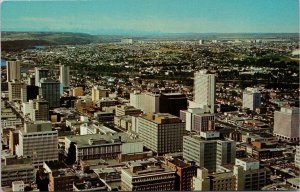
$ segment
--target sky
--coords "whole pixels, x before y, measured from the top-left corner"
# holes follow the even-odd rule
[[[67,0],[63,1],[51,0],[47,1],[41,0],[37,1],[5,0],[1,3],[1,31],[35,31],[80,32],[94,34],[143,33],[299,33],[299,0],[85,0],[81,1]]]

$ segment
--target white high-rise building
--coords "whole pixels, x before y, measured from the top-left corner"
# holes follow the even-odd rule
[[[64,87],[69,87],[70,85],[70,67],[68,66],[61,65],[60,68],[60,82],[63,86]]]
[[[10,82],[14,80],[20,80],[21,75],[20,68],[20,61],[8,61],[6,62],[7,68],[7,81]]]
[[[16,152],[17,156],[21,156],[25,157],[29,156],[32,160],[32,163],[37,166],[38,165],[43,165],[43,162],[48,161],[54,161],[58,160],[58,131],[52,131],[52,126],[50,121],[37,121],[33,123],[26,123],[23,130],[19,130],[19,143],[16,147]]]
[[[186,130],[189,131],[195,131],[199,133],[205,131],[210,131],[215,130],[214,121],[215,123],[215,118],[214,114],[208,113],[204,113],[204,110],[200,108],[190,108],[187,110],[180,110],[180,117],[182,121],[186,122]]]
[[[282,107],[280,111],[275,111],[274,114],[274,134],[279,138],[283,140],[294,141],[300,140],[299,139],[299,124],[300,112],[300,108],[295,107],[291,108],[288,108]]]
[[[160,94],[152,93],[149,92],[145,93],[144,93],[135,92],[130,94],[130,105],[138,109],[140,109],[145,113],[158,113],[159,111],[159,100]]]
[[[261,103],[261,99],[260,92],[259,93],[258,89],[254,88],[246,88],[246,89],[243,93],[243,108],[249,108],[250,110],[254,110],[259,107],[260,107]]]
[[[216,87],[215,74],[208,73],[208,71],[206,70],[199,70],[201,71],[195,73],[194,78],[194,99],[195,103],[199,104],[201,108],[205,109],[205,111],[212,113],[214,113],[215,99],[215,91]]]
[[[49,74],[49,70],[47,69],[35,67],[35,86],[39,86],[39,83],[42,78],[47,78]]]

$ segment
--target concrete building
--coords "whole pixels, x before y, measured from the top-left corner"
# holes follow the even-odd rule
[[[204,113],[204,110],[200,108],[190,108],[187,110],[181,110],[180,112],[180,116],[183,121],[186,122],[186,130],[190,131],[194,131],[199,133],[202,131],[210,131],[215,130],[215,115],[210,113]]]
[[[44,78],[48,78],[49,76],[49,70],[44,68],[35,67],[35,86],[39,86],[40,82],[41,79]]]
[[[100,159],[98,158],[107,159],[113,159],[117,158],[119,154],[138,153],[143,151],[143,144],[142,140],[136,138],[132,138],[125,133],[118,133],[114,134],[107,134],[103,135],[99,134],[89,135],[85,135],[71,136],[65,137],[65,150],[66,154],[70,155],[71,153],[74,154],[74,161],[80,162],[80,160],[95,159]]]
[[[166,159],[166,166],[170,168],[171,170],[176,171],[176,175],[175,190],[178,191],[191,191],[192,184],[192,180],[193,176],[196,176],[197,172],[197,168],[195,165],[189,164],[179,159],[175,158],[170,158],[172,159]]]
[[[20,66],[20,61],[7,61],[6,63],[7,69],[6,67],[7,71],[7,82],[10,82],[14,80],[19,81],[21,77]]]
[[[223,165],[227,164],[234,163],[235,155],[235,142],[231,140],[219,140],[219,132],[211,131],[201,132],[201,135],[192,135],[183,137],[183,158],[187,161],[195,162],[198,166],[206,168],[210,172],[216,171],[216,170],[219,165]]]
[[[50,122],[44,121],[37,121],[33,123],[26,123],[23,130],[19,130],[19,143],[16,147],[16,152],[17,156],[28,156],[32,158],[32,163],[36,166],[40,166],[46,161],[53,161],[58,160],[58,131],[52,131],[52,126]]]
[[[152,93],[148,92],[144,93],[135,92],[130,94],[130,105],[138,109],[140,109],[145,113],[157,113],[161,110],[159,109],[160,105],[159,102],[160,94]]]
[[[237,180],[237,186],[238,186],[237,190],[256,191],[269,184],[270,184],[270,179],[271,171],[267,168],[259,168],[259,161],[251,158],[239,158],[241,159],[236,159],[236,165],[234,168],[234,173],[238,179]]]
[[[43,96],[43,97],[49,104],[49,108],[53,108],[61,106],[60,105],[60,82],[56,80],[42,78],[39,83],[39,95]]]
[[[141,109],[142,109],[142,106],[144,101],[143,96],[144,96],[140,91],[136,91],[136,90],[132,93],[130,93],[130,105],[136,108]]]
[[[59,78],[60,82],[63,86],[64,87],[69,87],[70,85],[70,67],[68,66],[61,65],[60,68],[60,76]]]
[[[123,116],[127,115],[136,116],[140,115],[143,112],[139,109],[136,109],[136,108],[132,106],[122,105],[117,105],[116,108],[116,116]]]
[[[21,91],[21,89],[26,85],[22,82],[20,82],[13,80],[10,82],[8,82],[8,95],[9,101],[20,101],[22,100]]]
[[[275,111],[274,114],[274,134],[280,139],[288,141],[298,141],[299,139],[299,128],[300,108],[295,107],[289,108],[282,107],[280,111]]]
[[[162,93],[159,98],[159,112],[162,113],[169,113],[176,116],[180,116],[179,115],[180,110],[186,110],[187,108],[187,99],[186,95],[179,93]]]
[[[214,113],[215,103],[215,95],[216,95],[215,91],[216,87],[215,74],[211,74],[206,70],[199,70],[201,71],[195,73],[194,78],[194,101],[202,108],[211,113]]]
[[[37,99],[31,100],[29,100],[29,102],[22,103],[22,111],[25,116],[30,118],[33,121],[45,121],[49,120],[49,105],[47,101],[38,96]]]
[[[110,92],[110,90],[105,88],[101,86],[96,86],[92,88],[92,101],[95,103],[99,100],[104,97],[108,97]]]
[[[172,171],[170,168],[160,165],[147,166],[147,167],[140,165],[136,165],[138,166],[133,166],[129,168],[122,168],[121,173],[121,190],[124,191],[175,191],[175,177],[176,179],[175,171]]]
[[[234,163],[235,162],[236,152],[236,142],[232,140],[218,140],[217,143],[217,155],[216,160],[217,166],[220,166]]]
[[[206,168],[199,168],[197,171],[197,176],[192,179],[193,186],[192,187],[192,191],[235,191],[237,187],[236,176],[231,172],[211,173],[210,174]]]
[[[14,181],[18,181],[20,180],[27,184],[34,181],[34,167],[31,162],[30,159],[26,158],[17,158],[14,156],[10,157],[6,157],[4,163],[2,161],[1,166],[1,186],[11,186]]]
[[[246,89],[243,93],[243,108],[249,108],[251,110],[255,110],[255,109],[260,107],[261,105],[261,99],[260,92],[255,88],[246,88]]]
[[[39,93],[39,87],[34,85],[24,85],[21,89],[21,94],[22,102],[28,102],[30,100],[36,99]]]
[[[181,121],[178,117],[165,113],[161,113],[153,114],[155,113],[150,113],[139,117],[138,121],[139,137],[144,141],[144,146],[150,149],[154,152],[160,154],[170,153],[175,152],[182,152],[182,140],[184,132],[185,127],[185,123]]]
[[[45,162],[43,163],[43,167],[46,171],[47,172],[49,177],[48,190],[51,191],[73,191],[73,184],[77,178],[75,172],[72,168],[68,168],[64,163],[61,163],[57,161],[48,161],[50,162]]]
[[[250,191],[255,191],[259,190],[270,183],[270,175],[271,173],[269,169],[265,168],[261,168],[257,167],[257,162],[253,159],[245,158],[237,161],[237,164],[232,167],[228,168],[222,167],[224,169],[216,172],[210,172],[204,168],[199,168],[197,172],[197,176],[193,178],[193,185],[192,190],[197,191],[245,191],[243,190]],[[252,165],[246,165],[250,163]]]

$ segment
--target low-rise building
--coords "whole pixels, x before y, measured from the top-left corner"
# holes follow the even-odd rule
[[[126,154],[139,152],[143,152],[143,144],[142,140],[135,138],[131,137],[125,133],[118,133],[114,134],[109,134],[103,135],[99,134],[85,135],[69,136],[65,137],[65,152],[69,155],[74,154],[74,161],[80,162],[78,160],[95,159],[99,158],[106,159],[115,159],[120,154]]]
[[[139,166],[134,166],[127,168],[123,168],[121,171],[121,190],[124,191],[175,191],[175,181],[176,175],[174,170],[173,172],[170,168],[160,165],[147,166],[137,165]]]

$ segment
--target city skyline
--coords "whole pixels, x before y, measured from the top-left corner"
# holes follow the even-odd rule
[[[252,1],[240,0],[221,1],[217,0],[210,1],[206,0],[193,0],[186,2],[178,0],[174,1],[167,0],[159,1],[152,1],[148,0],[144,1],[128,0],[121,1],[117,0],[109,1],[105,0],[97,1],[71,1],[3,1],[2,6],[1,23],[2,21],[1,31],[33,31],[50,32],[54,31],[65,32],[75,32],[95,34],[127,34],[131,35],[142,34],[177,33],[299,33],[299,2],[295,0],[268,0],[262,1],[256,0]]]

